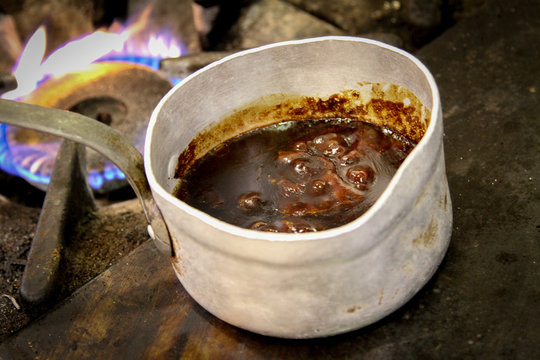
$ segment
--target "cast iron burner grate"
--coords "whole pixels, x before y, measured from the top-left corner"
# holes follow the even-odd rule
[[[58,287],[60,266],[65,240],[69,235],[74,224],[96,208],[93,193],[87,181],[86,164],[86,152],[84,146],[76,144],[70,141],[64,140],[57,155],[55,165],[36,230],[23,275],[20,291],[22,298],[26,301],[33,304],[41,304],[50,300]]]
[[[94,194],[98,185],[98,195],[126,186],[124,177],[103,177],[101,184],[89,184],[93,179],[90,173],[102,172],[114,165],[92,150],[86,151],[84,146],[34,131],[10,126],[12,139],[39,139],[46,142],[62,143],[54,154],[46,154],[48,160],[40,162],[51,174],[47,174],[48,187],[37,183],[37,187],[47,189],[39,220],[28,256],[20,287],[20,294],[23,300],[33,305],[45,304],[56,300],[59,286],[64,276],[61,269],[64,255],[64,246],[78,224],[91,216],[97,209]],[[106,124],[121,133],[141,151],[143,146],[146,129],[152,110],[161,98],[173,85],[159,73],[151,69],[135,64],[113,62],[95,64],[92,70],[83,73],[71,74],[45,84],[24,100],[30,103],[74,111],[93,118]]]

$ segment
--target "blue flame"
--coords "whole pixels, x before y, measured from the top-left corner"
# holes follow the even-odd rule
[[[150,67],[155,70],[159,70],[160,58],[134,55],[115,55],[111,56],[106,56],[100,59],[99,62],[108,61],[118,61],[134,63]]]
[[[113,56],[101,58],[100,61],[116,61],[129,62],[147,66],[157,71],[160,69],[160,64],[161,58],[143,56],[133,55],[113,55]],[[174,86],[181,82],[184,79],[180,78],[169,78],[169,80],[172,84]]]
[[[8,142],[6,133],[8,126],[4,124],[0,124],[0,167],[6,172],[13,175],[17,175],[22,177],[26,179],[31,182],[38,184],[45,184],[45,185],[49,183],[49,176],[46,176],[39,173],[33,173],[27,168],[13,161],[13,155],[10,147]]]
[[[9,126],[0,123],[0,168],[10,174],[22,177],[31,183],[45,186],[49,184],[50,179],[48,175],[45,175],[39,172],[32,172],[29,168],[17,163],[14,159],[14,147],[25,147],[24,151],[28,151],[29,156],[35,155],[43,152],[32,149],[32,145],[20,144],[10,144],[8,140],[7,134]],[[101,171],[95,170],[90,170],[88,176],[88,182],[92,189],[99,190],[103,188],[104,184],[116,180],[124,180],[125,176],[113,163],[109,162],[105,164],[105,169]],[[158,71],[161,58],[129,55],[120,55],[122,56],[106,57],[99,60],[102,61],[119,61],[135,63],[147,66]],[[182,79],[172,78],[168,80],[174,85],[182,81]]]

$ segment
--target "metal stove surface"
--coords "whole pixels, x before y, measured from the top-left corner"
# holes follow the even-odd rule
[[[107,269],[121,258],[148,240],[144,216],[138,201],[129,189],[120,190],[105,197],[98,197],[95,201],[99,206],[90,208],[72,204],[79,214],[66,233],[63,242],[53,244],[61,249],[62,253],[58,269],[49,273],[56,276],[54,288],[36,290],[48,298],[44,304],[32,304],[25,301],[21,295],[23,271],[28,263],[31,244],[37,233],[36,225],[40,219],[41,207],[44,197],[43,193],[22,180],[3,173],[0,177],[0,184],[7,189],[17,189],[16,193],[12,192],[6,196],[0,194],[0,227],[2,231],[2,239],[0,243],[0,259],[3,266],[0,270],[0,342],[44,313],[56,303],[67,297],[84,284]],[[77,202],[81,197],[74,197],[71,201]],[[44,261],[43,256],[37,261]],[[52,219],[53,225],[58,222]],[[31,281],[26,284],[31,285]]]

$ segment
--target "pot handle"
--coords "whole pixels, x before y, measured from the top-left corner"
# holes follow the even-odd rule
[[[108,126],[93,119],[77,113],[63,110],[27,104],[10,100],[0,99],[0,123],[31,129],[62,137],[87,146],[102,154],[114,163],[125,175],[140,201],[148,223],[148,232],[159,250],[168,255],[174,256],[170,235],[160,210],[154,200],[147,180],[144,171],[143,157],[139,151],[121,135]]]

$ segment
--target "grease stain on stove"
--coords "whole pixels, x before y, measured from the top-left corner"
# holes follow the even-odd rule
[[[495,260],[500,263],[506,265],[517,262],[518,260],[518,256],[515,254],[506,252],[502,252],[495,256]]]

